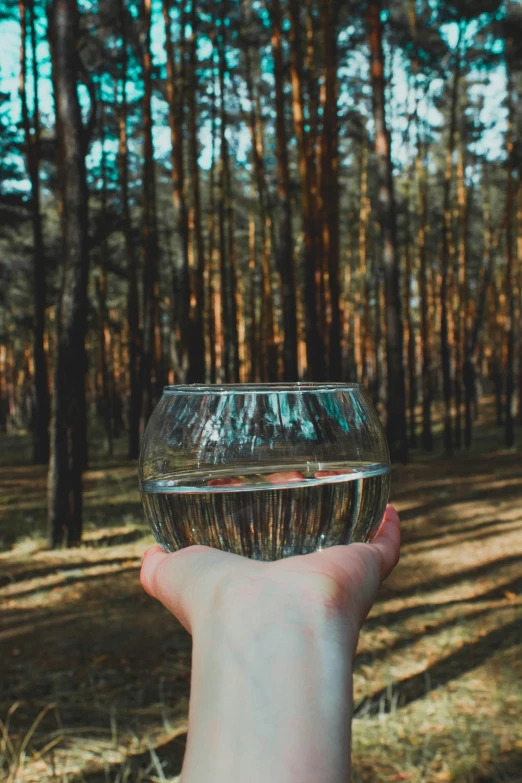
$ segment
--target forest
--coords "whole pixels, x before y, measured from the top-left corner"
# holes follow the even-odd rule
[[[386,426],[392,459],[406,462],[410,450],[432,451],[439,435],[446,454],[471,447],[475,419],[484,395],[494,398],[499,445],[514,446],[522,423],[522,7],[514,0],[345,0],[22,0],[0,4],[0,283],[0,428],[6,433],[31,432],[34,464],[49,464],[48,504],[49,544],[76,546],[82,537],[82,475],[89,463],[90,432],[99,428],[107,455],[124,438],[129,459],[137,458],[141,432],[165,384],[310,380],[360,382],[367,388]]]

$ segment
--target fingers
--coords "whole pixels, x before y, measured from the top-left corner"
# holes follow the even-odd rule
[[[270,474],[266,477],[268,482],[272,484],[279,484],[291,482],[304,480],[304,473],[297,471],[284,471]]]
[[[242,484],[241,480],[235,477],[230,477],[226,478],[219,478],[208,481],[208,486],[233,486]]]
[[[381,581],[387,578],[399,561],[400,554],[401,534],[400,519],[396,510],[392,505],[388,505],[385,511],[383,520],[377,534],[369,545],[378,549],[381,556]]]
[[[162,561],[167,555],[161,548],[159,545],[155,545],[144,552],[141,561],[141,566],[140,577],[141,583],[146,592],[152,597],[156,597],[154,590],[154,576],[158,563]]]
[[[201,562],[201,553],[195,550],[211,550],[206,547],[188,547],[173,553],[164,553],[159,546],[155,546],[145,552],[142,562],[140,577],[142,585],[147,593],[161,602],[181,623],[190,633],[191,624],[192,603],[190,599],[193,592],[194,579],[200,570]]]
[[[164,553],[158,545],[144,553],[141,570],[141,582],[147,593],[161,602],[191,634],[195,622],[201,613],[208,609],[216,585],[224,572],[229,573],[244,558],[205,546],[196,545],[187,547],[173,553]]]

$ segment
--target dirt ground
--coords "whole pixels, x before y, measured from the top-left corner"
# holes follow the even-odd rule
[[[86,476],[86,541],[81,549],[47,552],[42,539],[45,522],[45,470],[27,466],[28,441],[2,436],[0,482],[0,574],[0,776],[9,781],[46,781],[108,783],[170,780],[180,772],[185,741],[190,671],[190,637],[163,609],[143,593],[138,580],[140,554],[152,540],[143,523],[134,467],[118,456],[110,460],[97,456]],[[522,453],[495,449],[503,433],[482,424],[472,452],[449,458],[416,454],[410,466],[394,468],[392,497],[404,522],[403,556],[397,571],[384,586],[362,633],[355,670],[354,783],[390,781],[480,783],[521,782],[522,774]]]

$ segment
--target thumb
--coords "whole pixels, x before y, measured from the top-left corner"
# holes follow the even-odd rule
[[[391,505],[387,505],[383,519],[377,534],[369,545],[380,551],[381,561],[381,570],[380,577],[381,581],[387,578],[397,564],[400,556],[401,532],[400,519],[396,509]]]

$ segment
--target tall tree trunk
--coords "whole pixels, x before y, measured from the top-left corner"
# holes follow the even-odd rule
[[[456,273],[456,306],[454,312],[455,334],[455,444],[457,448],[461,448],[462,438],[462,386],[465,390],[464,369],[466,361],[469,331],[467,275],[468,263],[468,240],[469,214],[468,195],[465,182],[464,143],[462,138],[458,154],[457,175],[458,206],[459,226],[459,238],[457,254],[458,263]],[[465,441],[467,441],[466,431],[468,417],[465,411]]]
[[[40,182],[39,178],[40,154],[39,82],[34,0],[23,1],[19,3],[21,21],[20,82],[20,91],[26,162],[31,186],[31,210],[33,237],[33,294],[34,310],[33,333],[33,353],[34,365],[32,399],[32,416],[33,462],[37,464],[46,464],[49,458],[49,433],[50,403],[47,368],[44,344],[46,293],[45,256],[40,205]],[[28,26],[32,51],[33,107],[32,124],[29,114],[27,95],[27,38]]]
[[[374,285],[375,308],[374,315],[374,342],[375,346],[374,361],[374,367],[372,389],[372,398],[374,406],[379,410],[382,397],[383,387],[383,368],[384,364],[382,330],[383,319],[382,296],[381,297],[382,284],[381,279],[382,271],[376,264],[373,275]]]
[[[491,313],[491,322],[489,332],[491,336],[492,347],[491,364],[491,373],[494,387],[496,414],[496,423],[499,427],[504,425],[504,388],[502,368],[503,354],[503,340],[505,336],[505,325],[502,327],[501,312],[501,304],[497,285],[497,281],[493,277],[491,289],[492,298]]]
[[[277,381],[277,346],[275,342],[274,317],[274,300],[271,282],[270,248],[269,235],[271,220],[269,213],[268,197],[264,167],[262,129],[254,93],[251,57],[252,57],[251,46],[247,44],[245,55],[245,68],[247,92],[250,108],[247,122],[250,129],[252,141],[253,172],[258,200],[258,212],[260,228],[261,261],[263,294],[261,323],[263,330],[263,336],[261,340],[261,351],[264,358],[264,365],[263,380]]]
[[[516,308],[515,303],[516,275],[514,229],[515,205],[515,194],[514,121],[513,88],[510,65],[506,62],[507,76],[508,118],[507,141],[507,173],[505,219],[506,243],[505,302],[506,311],[505,316],[505,376],[506,380],[505,395],[505,441],[508,448],[513,446],[515,442],[515,378],[516,374],[515,365],[515,320]]]
[[[127,98],[128,60],[128,37],[126,9],[124,0],[120,0],[120,30],[122,38],[121,55],[121,94],[119,108],[119,132],[118,165],[119,170],[122,226],[124,238],[127,267],[127,317],[129,358],[128,363],[129,381],[128,428],[128,459],[137,459],[139,454],[142,381],[140,369],[142,338],[140,326],[137,263],[129,203],[129,176],[128,153],[127,120],[128,111]]]
[[[6,416],[7,400],[6,389],[7,385],[6,368],[6,344],[0,344],[0,432],[6,432],[7,424]]]
[[[360,157],[360,182],[357,245],[358,243],[358,258],[359,266],[356,277],[356,287],[354,320],[355,360],[357,377],[362,384],[368,386],[368,358],[371,339],[370,328],[370,301],[368,281],[367,259],[368,253],[368,228],[371,212],[371,206],[368,194],[368,141],[365,136],[361,142]]]
[[[219,191],[219,220],[222,315],[224,334],[224,344],[223,359],[224,379],[226,383],[239,381],[239,352],[236,295],[236,263],[234,233],[234,213],[231,189],[231,179],[227,135],[226,86],[225,82],[227,69],[226,54],[226,23],[228,11],[228,3],[223,0],[219,28],[219,72],[220,94],[220,168]]]
[[[306,46],[304,62],[305,93],[308,97],[309,135],[311,143],[314,148],[319,140],[318,130],[319,126],[319,117],[321,77],[317,63],[318,59],[316,42],[320,40],[321,36],[322,15],[314,14],[315,0],[304,0],[302,7],[305,16],[306,38]],[[319,147],[314,150],[314,157],[320,152]]]
[[[303,54],[299,0],[289,0],[290,25],[290,64],[293,99],[293,112],[298,151],[298,164],[300,177],[302,208],[302,226],[304,241],[304,263],[305,271],[304,302],[307,366],[307,376],[318,382],[326,378],[326,355],[324,335],[319,330],[320,313],[317,304],[316,281],[316,270],[321,279],[321,266],[317,267],[322,259],[319,227],[317,223],[317,174],[315,168],[313,142],[307,129],[304,109]]]
[[[297,380],[298,376],[297,351],[297,312],[293,249],[292,216],[290,193],[290,184],[284,88],[284,68],[282,44],[282,18],[280,0],[271,0],[270,8],[272,27],[272,52],[274,64],[275,96],[275,120],[279,207],[279,242],[276,257],[282,288],[284,331],[283,359],[284,365],[284,379],[288,381]]]
[[[401,313],[400,278],[400,265],[397,247],[395,207],[391,157],[390,138],[386,123],[383,38],[383,31],[381,19],[382,0],[369,0],[368,15],[375,142],[378,166],[380,215],[383,247],[383,263],[386,316],[386,353],[388,382],[387,397],[387,435],[392,458],[406,461],[408,457],[405,406],[405,383],[403,359],[403,329]]]
[[[6,344],[0,345],[0,432],[7,432],[8,410],[8,382],[7,363],[8,353]]]
[[[341,343],[343,374],[343,381],[357,381],[357,371],[355,360],[354,328],[355,298],[352,283],[354,276],[354,265],[356,256],[354,234],[350,232],[349,244],[343,259],[340,271],[341,289],[340,301]],[[349,213],[347,219],[347,225],[354,224]]]
[[[477,391],[476,386],[476,368],[479,343],[479,335],[485,319],[488,295],[494,274],[494,268],[495,252],[499,242],[499,232],[493,237],[490,211],[485,193],[483,198],[484,210],[484,257],[482,273],[476,301],[477,302],[473,321],[470,325],[468,338],[466,342],[466,356],[464,368],[465,399],[466,407],[465,442],[466,448],[470,448],[472,437],[473,409],[476,404]],[[495,340],[495,326],[492,336]]]
[[[163,0],[163,13],[166,31],[165,45],[167,58],[167,79],[166,83],[169,121],[171,140],[171,157],[173,196],[178,242],[178,252],[174,255],[173,289],[174,331],[176,335],[178,360],[184,377],[178,380],[186,380],[191,352],[189,346],[191,335],[190,312],[189,240],[189,221],[185,193],[184,159],[183,150],[183,132],[185,111],[184,90],[185,57],[184,24],[181,25],[182,42],[180,51],[179,79],[177,74],[171,28],[171,0]]]
[[[417,445],[416,420],[417,386],[416,338],[411,305],[412,293],[412,285],[415,281],[413,256],[415,245],[412,228],[411,209],[411,182],[415,180],[415,159],[413,155],[405,183],[405,243],[404,318],[407,333],[406,348],[408,375],[408,409],[409,445],[415,449]],[[415,95],[415,108],[412,114],[408,114],[404,141],[408,148],[408,154],[411,155],[409,140],[412,124],[418,122],[417,99]]]
[[[158,243],[156,215],[155,173],[152,131],[152,115],[151,110],[152,88],[151,21],[151,0],[143,0],[141,11],[144,24],[144,36],[142,46],[142,65],[144,86],[142,128],[143,132],[143,208],[142,226],[143,246],[143,348],[141,366],[142,408],[141,413],[143,429],[152,412],[156,400],[160,378],[160,360],[156,336],[159,325],[159,312],[158,307],[159,285]]]
[[[82,528],[82,471],[84,466],[86,433],[85,386],[86,365],[85,342],[87,323],[87,290],[89,265],[87,195],[85,163],[86,141],[77,89],[78,85],[77,74],[78,9],[75,0],[54,0],[50,13],[50,34],[54,75],[58,138],[64,170],[62,200],[65,212],[63,245],[65,270],[57,317],[57,348],[52,415],[51,454],[49,473],[49,540],[52,547],[61,544],[65,531],[69,547],[80,543]]]
[[[416,425],[415,413],[417,398],[416,373],[416,341],[411,308],[411,284],[414,277],[412,266],[412,239],[408,229],[406,241],[405,254],[405,287],[404,300],[405,320],[407,336],[408,391],[409,423],[409,444],[412,448],[416,448],[417,444]],[[409,200],[407,200],[406,209],[409,209]]]
[[[205,380],[205,347],[203,321],[203,314],[205,306],[204,286],[205,252],[202,227],[200,181],[198,160],[199,152],[199,146],[197,130],[198,122],[198,115],[196,102],[198,89],[197,70],[197,41],[199,22],[197,13],[196,0],[192,0],[191,15],[190,65],[188,82],[189,122],[190,127],[189,146],[191,181],[191,190],[193,194],[194,231],[196,258],[194,278],[195,282],[194,291],[194,305],[191,310],[190,321],[189,364],[188,363],[187,381],[191,383],[198,382],[202,384]]]
[[[306,32],[306,43],[303,72],[305,101],[303,107],[306,113],[307,136],[310,147],[309,161],[312,168],[312,178],[317,184],[316,192],[312,196],[312,205],[316,227],[314,240],[316,245],[315,256],[315,280],[317,323],[325,348],[325,377],[328,377],[329,367],[330,296],[328,264],[328,256],[324,246],[328,239],[323,200],[322,174],[321,170],[323,162],[323,133],[319,133],[320,117],[324,120],[326,99],[325,72],[321,73],[319,62],[323,59],[324,47],[328,44],[324,39],[323,13],[326,3],[322,0],[318,3],[314,0],[304,0],[301,10]]]
[[[112,456],[113,450],[113,385],[112,354],[107,305],[107,271],[108,249],[104,223],[107,215],[107,181],[105,139],[105,114],[103,98],[100,93],[98,103],[99,107],[101,155],[101,224],[103,235],[101,242],[98,275],[96,281],[96,289],[98,304],[98,331],[101,371],[102,389],[102,414],[104,423],[107,455]]]
[[[453,169],[453,156],[455,148],[456,128],[461,68],[461,50],[462,26],[461,24],[455,52],[455,66],[452,87],[450,110],[450,122],[446,160],[446,166],[443,195],[443,212],[442,237],[440,303],[440,328],[441,358],[443,381],[444,407],[444,445],[446,452],[451,453],[453,447],[452,426],[452,413],[451,409],[453,392],[452,385],[451,353],[449,341],[448,308],[449,292],[448,283],[451,237],[451,189]]]
[[[214,63],[212,59],[212,71],[211,82],[212,86],[211,99],[211,160],[209,180],[209,190],[207,220],[208,252],[208,259],[206,267],[207,281],[207,311],[208,325],[207,329],[208,337],[210,368],[210,382],[213,384],[217,382],[217,360],[218,324],[220,317],[220,307],[216,307],[215,272],[215,238],[216,230],[215,207],[215,181],[216,159],[216,124],[217,118],[216,95],[216,89],[214,71]]]
[[[422,351],[422,407],[423,411],[422,422],[422,446],[427,451],[431,451],[433,447],[432,425],[431,420],[432,386],[431,378],[432,370],[431,344],[430,337],[430,317],[429,286],[427,276],[427,205],[428,199],[427,186],[427,164],[422,162],[420,141],[417,146],[416,161],[416,167],[419,208],[418,241],[419,263],[419,276],[420,324]]]
[[[326,260],[328,273],[330,314],[329,345],[329,380],[342,380],[340,304],[339,255],[340,250],[339,233],[339,166],[338,143],[338,91],[337,68],[337,0],[322,0],[321,5],[323,37],[324,87],[323,126],[321,141],[321,203],[322,207],[324,256]]]
[[[254,383],[260,381],[260,345],[259,334],[260,318],[258,312],[258,303],[260,302],[259,265],[257,256],[256,239],[256,217],[254,205],[254,199],[252,193],[249,221],[249,251],[250,289],[250,314],[251,318],[250,337],[250,373],[249,380]]]
[[[111,342],[112,388],[112,410],[113,434],[115,439],[119,439],[124,425],[122,415],[123,411],[122,394],[122,367],[124,366],[122,360],[122,323],[119,307],[115,321],[116,325]]]
[[[433,446],[431,417],[432,387],[431,379],[432,365],[430,334],[430,315],[429,286],[427,276],[427,206],[428,200],[427,157],[428,145],[426,141],[423,146],[421,138],[421,129],[418,112],[418,65],[419,55],[417,46],[418,32],[418,24],[416,0],[409,0],[408,13],[411,35],[413,41],[412,66],[415,98],[413,121],[417,129],[417,139],[415,155],[414,177],[416,181],[419,215],[417,233],[418,263],[418,281],[420,324],[422,396],[422,446],[427,451],[431,451]]]
[[[517,200],[517,247],[518,269],[518,318],[519,330],[518,337],[519,341],[518,352],[518,368],[519,372],[518,383],[518,423],[522,426],[522,329],[521,325],[522,319],[522,178],[519,173]]]

